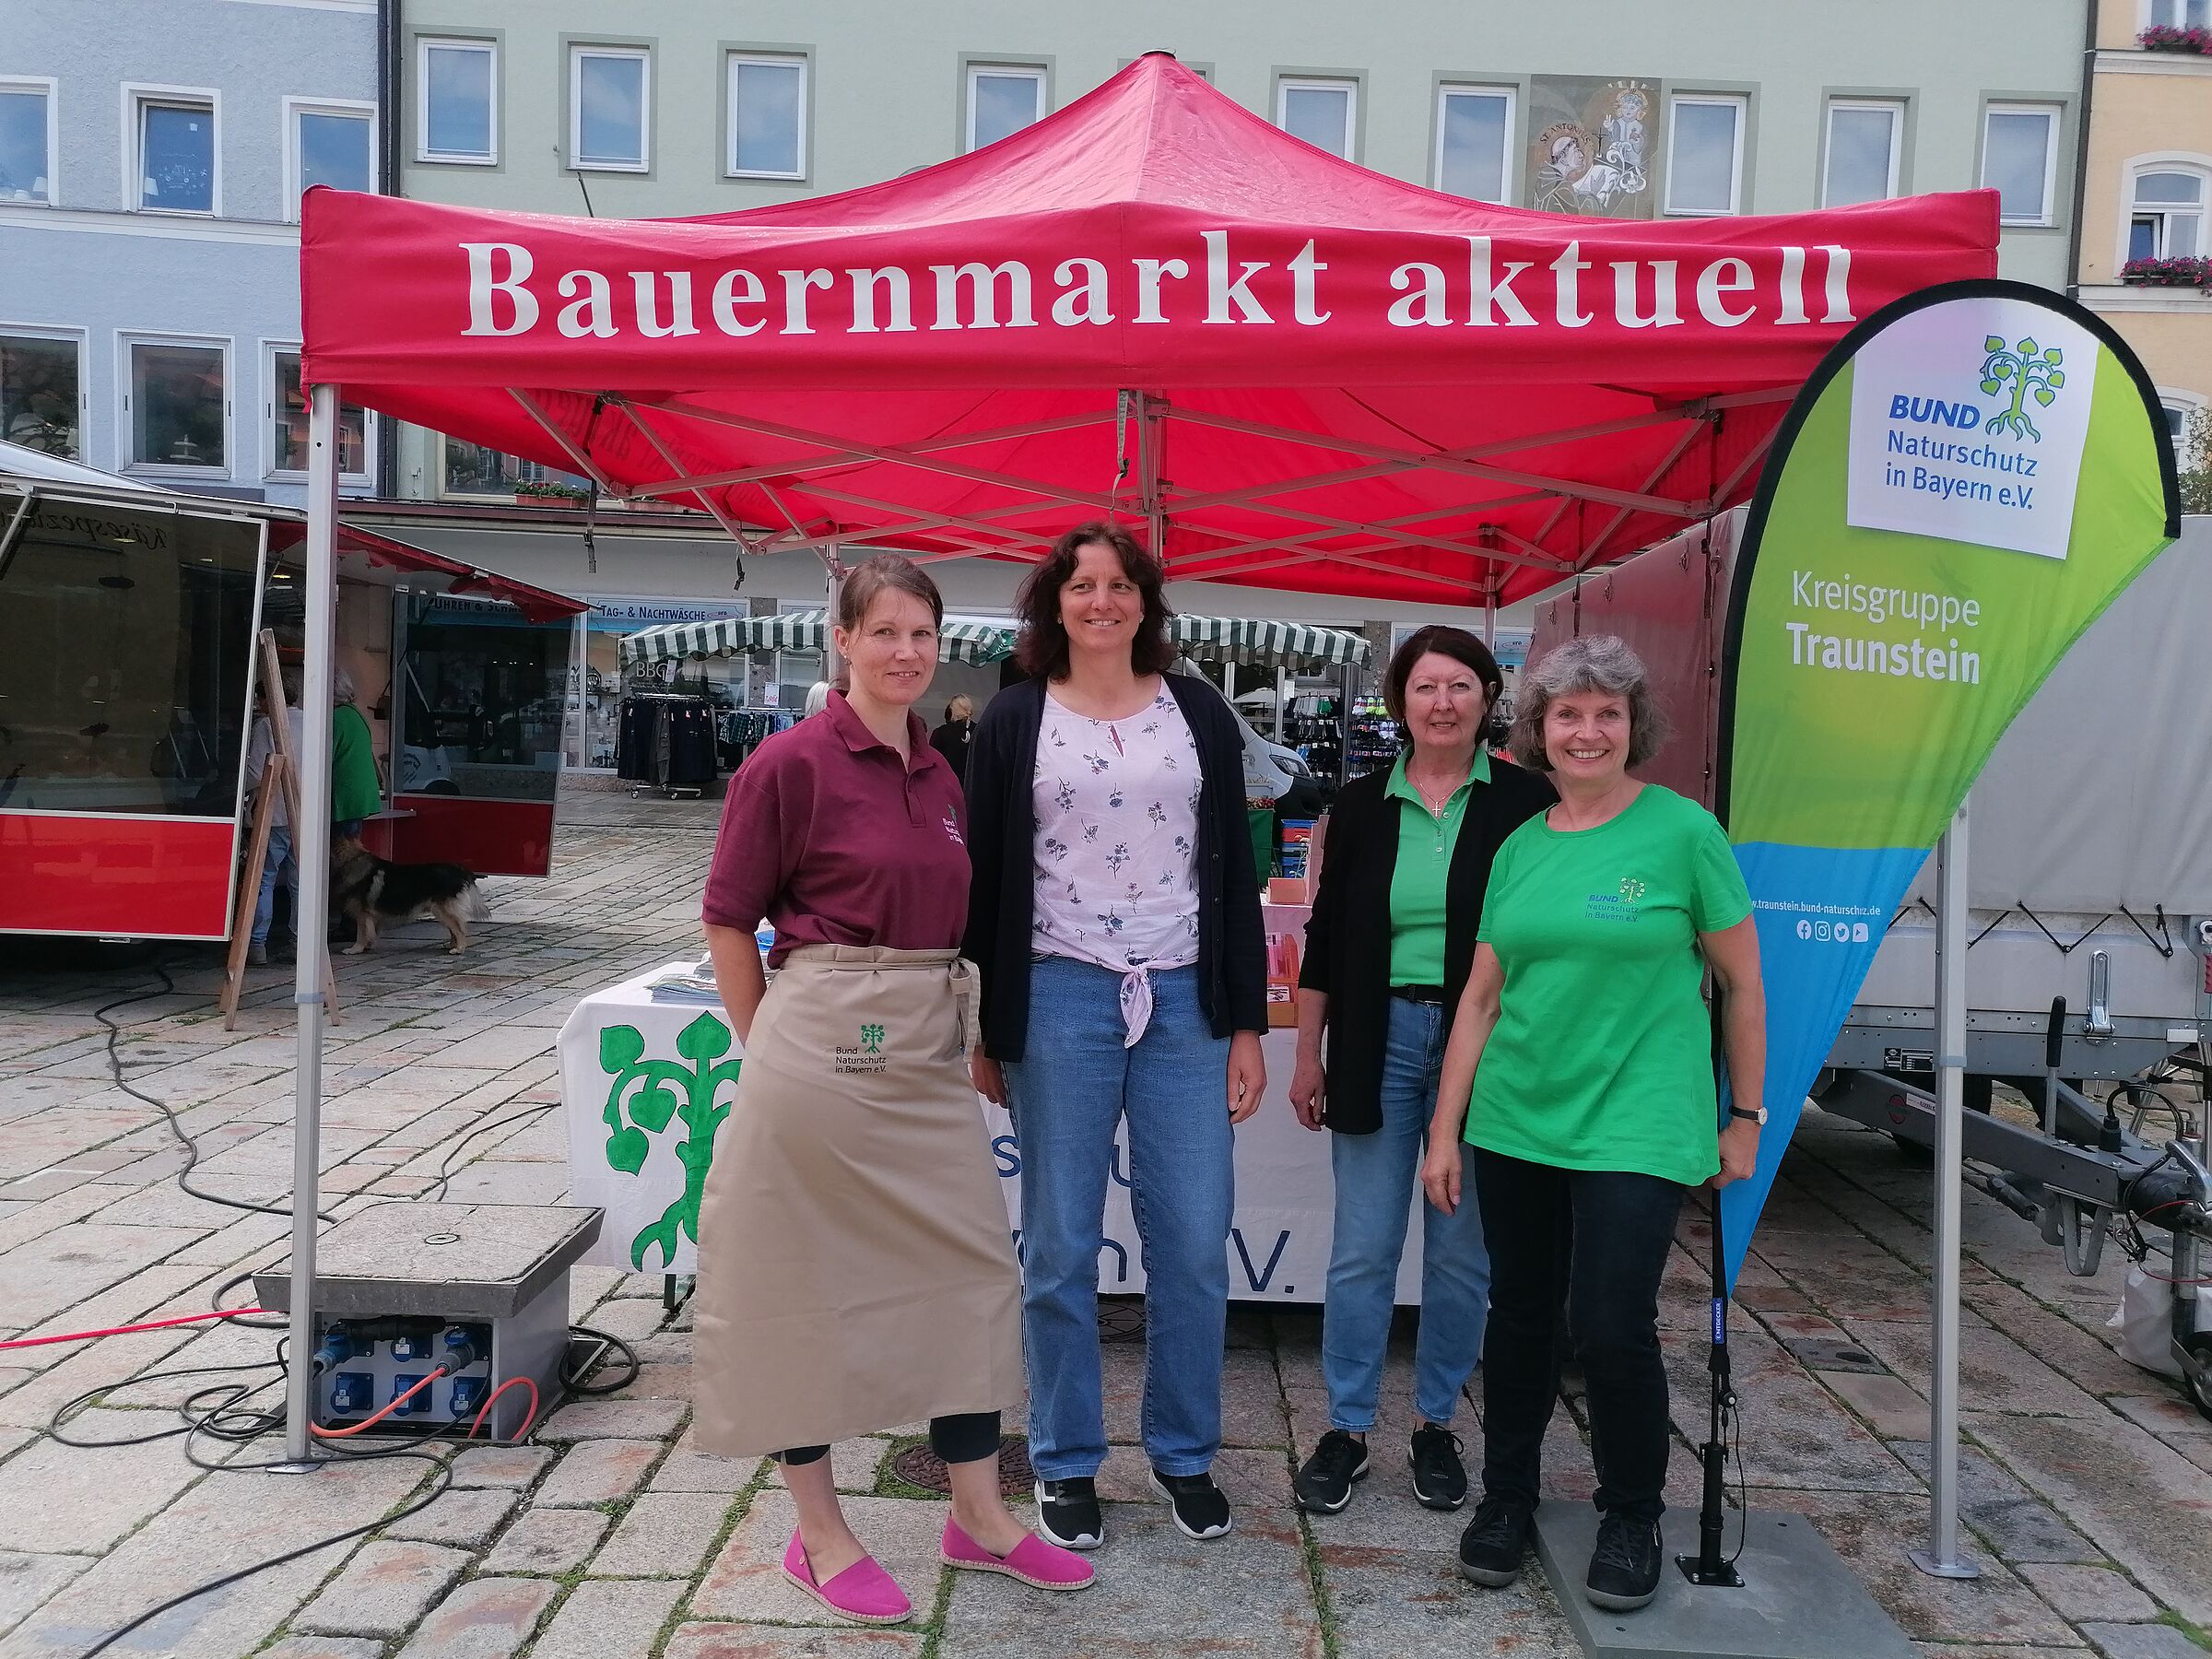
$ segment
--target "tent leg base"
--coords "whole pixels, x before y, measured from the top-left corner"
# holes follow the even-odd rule
[[[1958,1581],[1973,1581],[1982,1578],[1981,1569],[1971,1561],[1962,1557],[1947,1562],[1929,1550],[1915,1548],[1907,1552],[1913,1565],[1924,1574],[1936,1578]]]

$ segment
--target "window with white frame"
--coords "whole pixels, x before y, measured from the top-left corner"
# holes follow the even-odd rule
[[[2059,111],[2052,105],[1991,104],[1985,112],[1982,184],[1999,191],[2001,224],[2044,227],[2053,223]]]
[[[2177,28],[2212,28],[2212,0],[2149,0],[2148,22],[2155,27],[2160,25]]]
[[[1893,197],[1898,192],[1904,107],[1900,101],[1837,99],[1829,107],[1822,205],[1833,207]]]
[[[317,104],[288,100],[288,165],[289,217],[298,218],[300,199],[308,188],[320,184],[359,193],[373,189],[373,116],[367,105]]]
[[[83,342],[81,337],[28,334],[0,328],[0,440],[64,458],[81,459]]]
[[[135,338],[124,342],[127,367],[124,402],[126,464],[134,467],[227,471],[228,351],[223,344]]]
[[[497,51],[491,41],[424,38],[418,41],[418,160],[491,166],[498,160]]]
[[[1330,154],[1352,159],[1356,129],[1357,82],[1347,79],[1283,77],[1277,84],[1277,125]]]
[[[2134,175],[2126,254],[2127,260],[2194,257],[2205,253],[2204,220],[2207,181],[2203,171],[2175,167],[2141,170]]]
[[[54,94],[52,81],[0,80],[0,202],[50,204],[53,199],[52,175],[53,153]]]
[[[594,488],[590,478],[449,436],[441,436],[441,494],[449,498],[501,497],[515,495],[519,485],[558,485],[583,493]]]
[[[267,394],[264,406],[267,446],[265,468],[268,477],[303,481],[308,477],[310,450],[309,405],[301,382],[300,353],[297,347],[265,347],[265,384]],[[337,414],[339,472],[344,482],[366,483],[370,473],[367,413],[361,406],[340,402]]]
[[[773,179],[803,179],[806,171],[806,149],[807,59],[799,55],[731,53],[727,61],[728,132],[726,167],[730,176]]]
[[[135,206],[142,210],[194,214],[215,214],[218,204],[217,123],[213,97],[149,91],[134,95],[134,124],[136,156]]]
[[[642,171],[650,166],[650,121],[651,66],[649,51],[642,48],[576,45],[570,50],[570,162],[577,169]]]
[[[1509,198],[1511,177],[1509,159],[1514,109],[1514,94],[1511,89],[1446,86],[1439,90],[1434,187],[1473,200],[1500,204]]]
[[[1041,119],[1045,111],[1046,76],[1043,68],[997,65],[971,65],[967,73],[966,149],[972,151],[1006,137]]]
[[[1747,100],[1740,97],[1708,94],[1681,94],[1671,99],[1665,212],[1677,216],[1724,216],[1739,212]]]

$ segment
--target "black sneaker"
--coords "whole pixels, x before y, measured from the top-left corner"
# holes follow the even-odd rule
[[[1294,1495],[1299,1507],[1309,1512],[1333,1514],[1346,1509],[1351,1498],[1353,1483],[1366,1477],[1369,1470],[1367,1449],[1364,1441],[1347,1431],[1333,1429],[1324,1433],[1312,1456],[1302,1465],[1294,1479]]]
[[[1231,1531],[1232,1522],[1229,1502],[1208,1472],[1188,1477],[1164,1476],[1155,1468],[1150,1475],[1153,1488],[1170,1500],[1173,1524],[1185,1536],[1198,1541],[1222,1536]]]
[[[1662,1570],[1661,1536],[1658,1523],[1608,1513],[1601,1520],[1586,1580],[1585,1597],[1593,1606],[1610,1611],[1623,1612],[1640,1609],[1653,1600]]]
[[[1413,1433],[1409,1453],[1415,1496],[1423,1506],[1441,1511],[1454,1511],[1465,1503],[1469,1488],[1458,1438],[1446,1428],[1423,1427]]]
[[[1524,1504],[1511,1500],[1485,1496],[1463,1534],[1458,1549],[1462,1574],[1478,1584],[1495,1588],[1510,1585],[1519,1578],[1533,1529],[1533,1512]]]
[[[1102,1514],[1093,1477],[1075,1477],[1059,1480],[1037,1480],[1034,1488],[1039,1517],[1039,1530],[1048,1541],[1066,1548],[1087,1550],[1099,1548],[1103,1538]]]

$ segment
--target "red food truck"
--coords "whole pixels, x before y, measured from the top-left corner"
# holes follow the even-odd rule
[[[282,658],[299,660],[304,618],[303,515],[289,508],[171,494],[0,443],[0,932],[220,941],[235,918],[257,633],[272,629]],[[372,849],[403,862],[455,861],[483,874],[545,875],[548,870],[575,617],[584,605],[352,526],[340,526],[337,650],[376,739],[387,799],[364,833]]]

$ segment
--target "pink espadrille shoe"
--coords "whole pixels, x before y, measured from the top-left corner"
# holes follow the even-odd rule
[[[837,1615],[853,1622],[874,1625],[896,1625],[911,1618],[913,1607],[905,1594],[872,1557],[865,1556],[822,1584],[816,1583],[799,1533],[794,1531],[781,1570],[791,1583]]]
[[[1092,1566],[1077,1553],[1051,1544],[1032,1534],[1026,1535],[1011,1553],[1001,1559],[973,1540],[957,1522],[948,1516],[942,1535],[942,1559],[955,1569],[1001,1573],[1037,1588],[1051,1591],[1074,1591],[1088,1588],[1095,1579]]]

